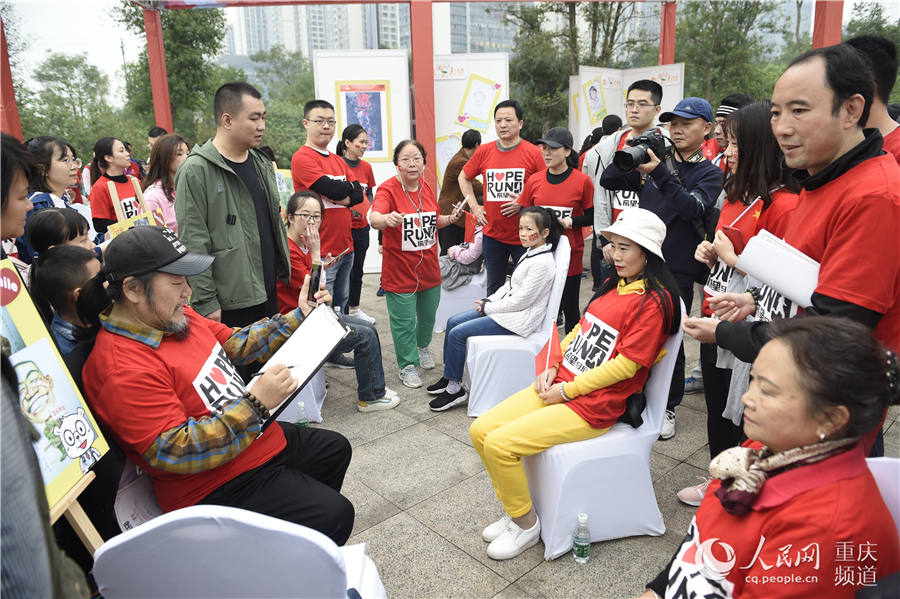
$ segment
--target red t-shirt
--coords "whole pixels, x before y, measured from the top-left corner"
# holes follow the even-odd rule
[[[104,174],[92,186],[89,198],[92,218],[118,221],[113,205],[108,186],[111,179]],[[141,211],[131,179],[123,183],[113,181],[125,219],[138,215]]]
[[[772,201],[768,207],[764,208],[761,200],[741,217],[741,215],[748,207],[739,202],[725,202],[721,210],[716,230],[721,230],[724,226],[729,226],[740,216],[734,227],[741,231],[745,246],[762,228],[779,237],[783,236],[790,214],[796,207],[799,198],[797,194],[785,189],[780,189],[772,192]],[[711,296],[709,289],[716,290],[715,296],[724,293],[734,270],[721,261],[717,261],[711,272],[703,291],[704,299],[701,305],[701,315],[710,317],[712,314],[707,301]]]
[[[343,158],[333,153],[324,154],[305,144],[292,156],[291,171],[295,192],[309,190],[312,185],[323,176],[338,180],[354,181],[356,180]],[[319,231],[321,242],[321,252],[323,256],[331,255],[336,256],[348,248],[352,251],[351,213],[348,207],[333,202],[320,194],[325,209]]]
[[[528,141],[521,140],[513,149],[501,150],[498,142],[481,144],[463,168],[463,171],[470,180],[480,175],[484,176],[484,207],[488,221],[483,230],[483,234],[499,242],[521,246],[518,235],[518,220],[516,216],[508,217],[501,215],[500,208],[503,203],[516,200],[530,176],[546,168],[541,151]]]
[[[518,200],[520,206],[540,206],[550,209],[558,218],[583,216],[585,210],[593,207],[593,184],[589,176],[578,170],[572,169],[564,181],[557,184],[550,183],[547,178],[550,170],[546,169],[529,177]],[[568,276],[581,274],[583,270],[583,260],[584,240],[581,227],[575,227],[564,232],[570,243],[571,250]]]
[[[748,514],[736,515],[727,513],[715,493],[722,483],[714,479],[696,513],[669,569],[667,596],[757,599],[778,599],[790,597],[841,598],[852,599],[860,588],[870,585],[900,570],[900,553],[894,521],[866,464],[862,449],[858,446],[820,462],[787,470],[768,479]],[[751,447],[758,447],[758,443],[746,443]]]
[[[701,147],[703,155],[707,160],[712,161],[722,150],[719,145],[717,140],[714,138],[704,140]]]
[[[883,150],[894,157],[894,158],[900,165],[900,127],[897,127],[883,138]]]
[[[576,375],[596,367],[621,354],[642,366],[633,377],[594,391],[584,396],[580,396],[565,404],[594,428],[611,427],[624,412],[627,398],[642,389],[660,349],[667,339],[662,309],[649,293],[630,293],[621,295],[614,288],[590,303],[580,321],[580,330],[567,347],[554,382],[571,382]]]
[[[395,211],[405,216],[403,222],[399,227],[388,227],[383,230],[382,285],[386,292],[407,293],[429,289],[441,284],[436,238],[438,207],[433,190],[424,179],[420,179],[420,188],[418,192],[406,192],[397,177],[392,177],[379,185],[374,200],[372,210],[385,216]]]
[[[893,351],[900,351],[900,242],[897,235],[900,230],[900,167],[892,156],[886,154],[866,160],[839,177],[814,190],[802,190],[796,207],[783,238],[787,243],[820,263],[819,277],[815,291],[826,296],[858,305],[883,315],[874,331],[874,336]]]
[[[371,208],[371,202],[367,193],[368,190],[374,190],[376,184],[371,164],[360,159],[356,167],[348,166],[355,179],[360,182],[364,193],[364,198],[363,202],[354,206],[350,207],[351,217],[351,225],[352,229],[362,229],[369,225],[367,218]]]
[[[290,285],[286,285],[279,279],[276,284],[279,312],[285,315],[298,307],[299,294],[305,277],[311,272],[312,258],[310,253],[300,248],[292,239],[288,238],[288,243],[290,255],[290,266],[291,272]]]
[[[191,333],[182,341],[173,335],[165,335],[157,349],[138,341],[100,329],[94,347],[83,368],[83,380],[87,398],[93,412],[113,434],[129,459],[149,473],[161,508],[168,511],[192,505],[231,479],[268,461],[285,447],[286,441],[280,426],[271,426],[236,457],[218,467],[192,474],[177,474],[151,467],[142,456],[162,432],[184,424],[190,419],[198,420],[207,416],[223,401],[240,398],[245,390],[244,384],[221,346],[234,332],[231,328],[203,317],[186,306],[185,312]]]

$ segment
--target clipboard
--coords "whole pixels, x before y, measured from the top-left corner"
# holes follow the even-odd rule
[[[350,333],[350,329],[341,323],[331,307],[321,303],[310,312],[284,344],[273,354],[259,372],[265,372],[270,365],[282,364],[292,367],[292,376],[300,381],[300,385],[276,407],[270,410],[270,417],[263,423],[260,434],[268,428],[309,382],[315,373],[319,370],[338,344]],[[248,391],[252,391],[258,376],[252,379],[246,386]]]

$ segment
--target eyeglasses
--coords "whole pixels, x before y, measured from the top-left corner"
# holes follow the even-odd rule
[[[332,127],[336,126],[336,120],[332,119],[317,119],[315,120],[308,120],[308,122],[313,123],[320,127],[329,126],[327,127]]]
[[[417,157],[413,158],[399,158],[398,163],[406,165],[409,164],[417,164],[425,162],[422,157]]]
[[[60,162],[64,163],[70,166],[75,165],[77,165],[78,160],[74,158],[60,158],[59,161]]]
[[[626,109],[631,110],[637,108],[642,110],[645,109],[657,106],[657,104],[653,104],[645,101],[641,101],[637,102],[633,101],[626,101],[625,104]]]
[[[309,222],[317,222],[321,220],[321,215],[315,215],[307,213],[293,213],[293,215],[304,219]]]

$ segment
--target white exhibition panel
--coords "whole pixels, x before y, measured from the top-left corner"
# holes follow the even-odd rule
[[[569,92],[570,110],[575,110],[574,118],[570,111],[569,122],[578,145],[599,125],[606,114],[618,114],[625,123],[624,107],[625,95],[630,84],[641,79],[649,79],[660,84],[663,89],[662,107],[661,112],[672,110],[683,97],[684,91],[684,63],[628,69],[615,69],[585,66],[579,66],[579,75],[570,77]]]
[[[434,55],[435,118],[438,188],[441,184],[445,166],[461,146],[460,137],[467,129],[476,129],[482,134],[482,142],[497,139],[493,123],[493,110],[497,103],[509,98],[508,54],[504,53],[460,53],[462,54]]]
[[[381,183],[396,174],[392,159],[393,149],[398,142],[411,137],[409,67],[408,50],[318,50],[313,53],[314,76],[316,96],[335,105],[337,122],[335,138],[329,146],[333,152],[341,132],[350,123],[358,122],[366,128],[370,138],[378,138],[378,147],[370,149],[364,157],[372,166],[376,183]],[[370,233],[370,244],[363,271],[370,273],[381,271],[381,256],[377,250],[377,232],[373,228]],[[359,98],[365,98],[370,102],[365,106],[360,106]],[[371,108],[367,115],[364,108]]]

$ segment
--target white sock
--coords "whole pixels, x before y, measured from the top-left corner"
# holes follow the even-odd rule
[[[449,381],[447,387],[445,391],[452,394],[458,392],[461,388],[461,383],[458,381]]]

